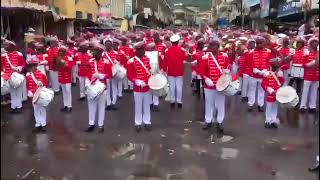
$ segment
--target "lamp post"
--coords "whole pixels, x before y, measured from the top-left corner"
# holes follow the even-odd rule
[[[243,2],[244,4],[244,0],[241,0],[241,26],[243,30],[244,28],[244,13],[243,12],[244,6]]]

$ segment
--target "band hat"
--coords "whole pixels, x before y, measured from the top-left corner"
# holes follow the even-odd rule
[[[282,33],[281,33],[277,35],[279,38],[283,38],[287,37],[287,35]]]
[[[85,40],[86,41],[82,41],[79,45],[80,47],[87,46],[89,45],[89,41]]]
[[[109,37],[103,39],[103,44],[104,44],[108,41],[112,43],[113,43],[113,39]]]
[[[35,30],[34,29],[30,27],[29,29],[28,27],[28,32],[35,32]]]
[[[248,41],[248,38],[243,36],[242,36],[238,38],[240,39],[238,40],[247,41]]]
[[[132,46],[136,49],[138,49],[146,47],[145,46],[145,41],[141,41],[136,43]]]
[[[156,45],[153,41],[152,43],[147,44],[147,48],[150,49],[154,48]]]
[[[12,41],[8,40],[7,39],[4,43],[4,44],[16,46],[16,43]]]
[[[180,36],[177,34],[175,34],[171,36],[170,39],[171,42],[178,42],[180,40]]]
[[[67,47],[63,45],[62,45],[60,46],[59,47],[59,51],[62,50],[67,50]]]
[[[198,39],[197,43],[205,43],[205,39],[203,38],[199,38],[201,39]]]
[[[315,42],[313,41],[319,42],[319,39],[318,38],[314,36],[315,37],[310,38],[308,41],[308,45],[309,45],[313,42]]]

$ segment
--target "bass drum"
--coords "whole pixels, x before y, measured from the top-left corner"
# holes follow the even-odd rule
[[[276,93],[276,99],[278,103],[279,103],[281,107],[291,108],[295,108],[298,105],[299,101],[299,97],[296,91],[293,87],[289,86],[283,86],[278,89]]]
[[[97,80],[94,84],[90,84],[86,89],[86,94],[89,100],[94,100],[100,96],[106,88],[106,85],[100,81]]]
[[[9,80],[9,85],[13,88],[15,89],[21,86],[25,80],[25,76],[22,75],[22,74],[15,72],[13,72],[10,77]]]
[[[1,76],[1,95],[5,95],[9,93],[10,86],[8,81],[6,80],[5,79],[5,78]]]
[[[223,93],[224,95],[231,96],[235,95],[240,89],[240,82],[241,81],[237,80],[232,81],[232,76],[229,74],[224,74],[218,79],[216,87],[217,91],[219,91]]]
[[[153,94],[160,97],[165,96],[168,92],[169,91],[167,78],[163,74],[159,73],[151,76],[148,81],[148,84]]]
[[[45,87],[41,87],[39,88],[38,88],[33,97],[33,101],[32,99],[33,104],[34,104],[46,107],[46,105],[47,107],[52,100],[53,100],[54,96],[54,91]]]
[[[115,76],[115,78],[120,80],[126,77],[127,70],[126,72],[126,70],[122,65],[118,64],[114,64],[112,68],[112,74],[114,78]]]

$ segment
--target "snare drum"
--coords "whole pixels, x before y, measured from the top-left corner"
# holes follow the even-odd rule
[[[165,96],[168,92],[168,83],[167,78],[162,74],[160,73],[152,75],[149,79],[148,82],[148,84],[149,86],[152,91],[152,95],[153,94],[160,97],[163,96]]]
[[[41,87],[39,88],[38,88],[33,97],[33,101],[32,99],[33,104],[34,104],[46,107],[46,105],[47,107],[52,100],[53,100],[54,96],[54,91],[45,87]]]
[[[86,94],[89,100],[94,100],[100,96],[106,88],[106,85],[100,81],[98,79],[94,84],[90,84],[86,89]]]
[[[15,89],[21,86],[25,80],[25,76],[22,75],[22,74],[15,72],[13,72],[10,77],[9,80],[9,85],[13,88]]]
[[[279,88],[276,93],[276,99],[282,107],[292,108],[296,107],[299,102],[299,97],[296,91],[293,87],[289,86],[284,86],[280,88]]]
[[[115,78],[120,80],[126,77],[126,70],[122,65],[118,64],[114,64],[112,68],[112,74],[114,78],[115,76]]]
[[[292,65],[290,71],[290,76],[292,77],[303,78],[304,76],[304,68],[300,66],[298,66]]]
[[[218,80],[216,86],[217,91],[219,91],[223,93],[224,95],[231,96],[235,95],[239,90],[240,92],[240,82],[241,81],[237,80],[232,81],[232,76],[229,74],[223,74]]]

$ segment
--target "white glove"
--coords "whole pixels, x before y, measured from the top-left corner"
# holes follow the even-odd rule
[[[214,84],[212,80],[208,78],[205,78],[205,83],[209,86],[214,86]]]
[[[138,86],[142,87],[146,86],[145,82],[139,79],[137,79],[136,81],[135,79],[135,84]]]
[[[87,89],[90,84],[90,81],[87,77],[85,80],[85,88]]]
[[[81,64],[81,61],[76,61],[76,64]]]
[[[100,77],[97,77],[101,80],[105,78],[105,75],[104,74],[100,74],[99,72],[98,76]]]
[[[44,62],[43,60],[40,64],[44,65],[48,63],[45,59]]]
[[[226,74],[230,73],[230,70],[228,69],[224,69],[222,70],[224,74]]]
[[[37,85],[38,87],[42,87],[43,85],[44,84],[40,81],[37,81]]]
[[[1,76],[5,74],[4,72],[1,72]]]
[[[277,74],[278,77],[283,77],[283,72],[282,71],[278,71]]]
[[[99,78],[99,73],[94,73],[93,76],[95,78]]]
[[[261,71],[260,70],[260,75],[264,76],[267,72],[268,74],[268,70],[264,69]]]
[[[29,90],[27,95],[30,99],[31,98],[33,97],[33,93],[30,91]]]
[[[20,66],[18,66],[17,69],[17,71],[21,72],[22,71],[22,67]]]
[[[253,73],[258,74],[262,73],[261,72],[259,69],[255,68],[253,68]]]
[[[270,87],[267,87],[267,90],[269,94],[273,94],[274,93],[274,89]]]

